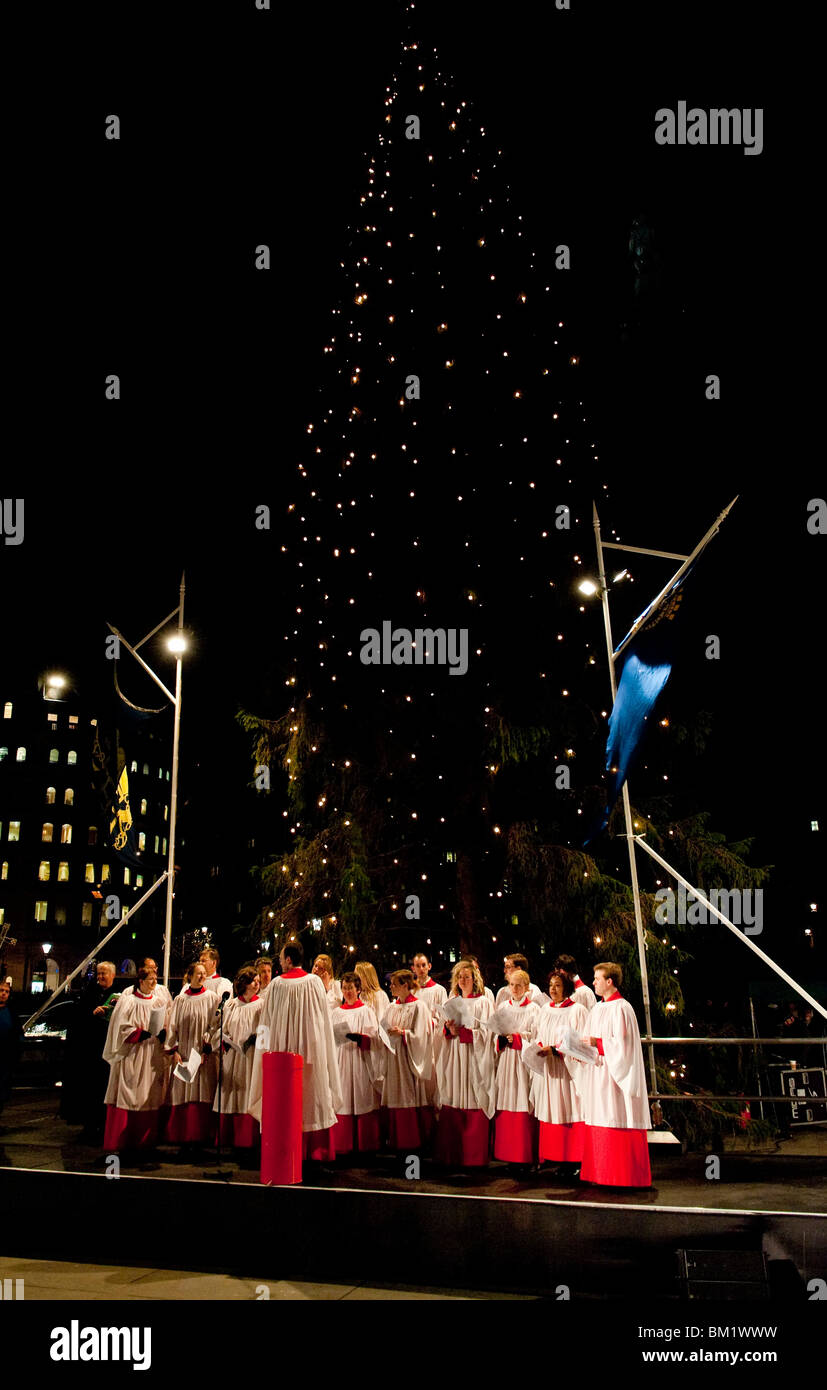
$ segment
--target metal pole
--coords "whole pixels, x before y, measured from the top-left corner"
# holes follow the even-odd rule
[[[176,829],[180,726],[182,691],[182,653],[178,651],[176,663],[176,681],[174,703],[173,759],[171,781],[170,822],[169,847],[167,874],[167,889],[163,985],[168,988],[171,945],[175,863],[175,843]],[[182,573],[179,594],[178,625],[178,636],[183,638],[184,597],[185,593],[185,577]]]
[[[762,1091],[758,1049],[757,1042],[757,1027],[753,999],[751,993],[749,995],[750,1017],[753,1036],[756,1040],[756,1045],[753,1051],[758,1092]],[[765,1119],[763,1101],[760,1106],[761,1119]]]
[[[652,1036],[652,1026],[648,974],[645,952],[645,940],[640,903],[640,897],[633,838],[633,830],[628,782],[624,781],[622,796],[627,837],[632,837],[628,844],[630,871],[633,895],[644,1011],[647,1035]],[[611,693],[613,704],[617,693],[608,593],[605,576],[599,520],[596,505],[593,503],[593,521],[596,541],[600,590],[602,600]],[[657,1092],[657,1078],[654,1046],[650,1043],[648,1047],[650,1077],[652,1090]],[[653,1116],[655,1123],[659,1123],[661,1115]]]

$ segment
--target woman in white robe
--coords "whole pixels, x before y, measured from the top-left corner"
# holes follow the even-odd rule
[[[385,1051],[381,1102],[387,1142],[391,1149],[405,1151],[420,1149],[427,1145],[432,1136],[434,1127],[434,1111],[428,1100],[427,1083],[433,1068],[432,1022],[429,1009],[413,992],[414,977],[410,970],[404,969],[391,974],[391,986],[395,999],[383,1016],[382,1025],[393,1048],[393,1053]]]
[[[558,1051],[556,1047],[569,1027],[579,1039],[588,1026],[588,1010],[575,999],[575,985],[569,976],[561,972],[552,974],[549,980],[550,1005],[541,1008],[532,1047],[528,1051],[537,1053],[543,1060],[543,1071],[531,1073],[531,1093],[533,1106],[539,1125],[538,1162],[580,1164],[583,1154],[584,1131],[583,1112],[577,1088],[590,1065]]]
[[[234,982],[235,997],[225,1005],[223,1031],[224,1045],[223,1062],[219,1059],[221,1075],[221,1102],[220,1143],[238,1148],[253,1149],[260,1143],[260,1127],[258,1121],[247,1112],[257,1030],[262,1007],[259,991],[260,978],[254,967],[247,967],[240,971]],[[212,1036],[213,1047],[220,1045],[220,1027],[217,1019]],[[218,1113],[219,1097],[217,1088],[213,1110]]]
[[[164,1027],[158,1036],[150,1036],[149,1025],[153,1009],[164,1008],[164,1025],[169,1020],[169,1005],[158,997],[156,990],[157,981],[154,973],[142,967],[131,994],[120,1001],[110,1020],[103,1056],[110,1065],[110,1079],[105,1096],[106,1118],[103,1146],[106,1151],[127,1151],[154,1147],[159,1138],[169,1080],[169,1065],[164,1053]]]
[[[541,1009],[531,998],[530,980],[526,971],[515,967],[509,975],[509,1003],[499,1006],[513,1015],[513,1024],[507,1033],[497,1036],[498,1056],[496,1074],[496,1114],[494,1130],[494,1158],[514,1164],[531,1165],[537,1162],[537,1122],[534,1116],[530,1091],[531,1075],[522,1061],[521,1052],[533,1039]]]
[[[437,1162],[447,1166],[487,1166],[489,1160],[490,1122],[495,1110],[495,1035],[482,1026],[481,1020],[488,1018],[493,1010],[493,1000],[485,994],[479,967],[472,960],[461,960],[453,967],[450,996],[446,1009],[450,1009],[453,1000],[462,998],[467,1006],[468,1025],[461,1026],[443,1015],[443,1042],[438,1063],[437,1092],[440,1105],[434,1155]]]
[[[192,967],[189,986],[173,1001],[166,1046],[173,1059],[173,1072],[170,1083],[169,1106],[165,1129],[165,1141],[174,1144],[194,1144],[202,1146],[211,1142],[214,1136],[213,1103],[217,1087],[218,1057],[212,1046],[219,1002],[218,996],[205,988],[206,970],[204,964],[199,963]],[[187,1063],[193,1050],[201,1056],[201,1065],[193,1081],[187,1083],[174,1075],[174,1070],[181,1061]]]
[[[359,961],[353,967],[360,980],[360,996],[363,1002],[373,1009],[378,1021],[381,1022],[384,1014],[390,1006],[390,1000],[386,992],[381,989],[375,968],[370,961]]]
[[[378,1024],[374,1011],[359,998],[359,976],[354,972],[346,972],[341,981],[343,1000],[332,1012],[333,1031],[337,1047],[342,1104],[334,1131],[336,1154],[375,1152],[380,1148],[379,1096],[375,1083],[374,1055],[377,1046],[384,1048],[378,1037]]]
[[[632,1006],[619,993],[623,970],[615,963],[607,962],[595,966],[594,979],[595,991],[602,1001],[589,1014],[584,1039],[596,1047],[600,1055],[596,1066],[584,1064],[585,1079],[582,1089],[585,1123],[584,1150],[580,1176],[582,1181],[603,1185],[631,1187],[650,1187],[651,1181],[647,1133],[650,1126],[647,1082],[637,1020]]]
[[[320,954],[314,960],[311,973],[317,975],[325,986],[328,1006],[334,1009],[340,1005],[343,997],[341,983],[333,977],[333,960],[328,954]]]

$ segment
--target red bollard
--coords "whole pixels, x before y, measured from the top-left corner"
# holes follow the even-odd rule
[[[301,1183],[302,1173],[302,1131],[303,1057],[299,1054],[284,1052],[265,1052],[262,1057],[261,1175],[262,1185]]]

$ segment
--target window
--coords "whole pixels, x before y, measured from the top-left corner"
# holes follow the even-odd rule
[[[163,817],[165,821],[168,819],[168,809],[169,811],[168,805],[164,805]]]
[[[143,763],[143,775],[148,776],[150,771],[148,763]]]
[[[145,832],[141,831],[138,836],[138,852],[145,850],[146,838]]]
[[[147,804],[148,804],[146,799],[142,799],[140,803],[140,813],[143,817],[147,815]]]
[[[50,865],[49,861],[41,861],[39,866],[38,875],[38,880],[44,882],[49,881],[50,877]]]
[[[74,796],[74,792],[72,788],[66,788],[64,794],[64,805],[73,805]]]
[[[59,750],[56,748],[51,748],[49,755],[49,763],[57,763],[59,760]]]
[[[160,768],[158,770],[158,774],[159,780],[163,780],[163,770],[164,769]]]
[[[18,747],[16,754],[16,761],[21,762],[26,760],[26,747]]]
[[[8,861],[3,861],[0,867],[0,880],[4,881],[8,881],[8,872],[9,866]]]
[[[136,887],[143,887],[143,875],[139,873],[136,876]]]
[[[99,918],[99,925],[102,927],[106,926],[108,921],[107,914],[107,909],[105,903],[101,908]]]
[[[94,846],[97,842],[97,826],[90,826],[88,832],[88,840],[87,842],[89,846]]]
[[[819,831],[819,824],[818,820],[811,820],[811,831]]]
[[[47,787],[46,796],[46,804],[50,805],[55,803],[56,795],[56,789],[53,787]]]
[[[169,781],[170,779],[170,773],[168,769],[166,772],[166,780]]]
[[[4,747],[0,747],[0,761],[5,760],[8,756],[9,750],[7,746],[2,746]]]
[[[70,727],[77,727],[79,720],[77,715],[73,716],[69,715],[69,723]]]
[[[0,907],[0,925],[3,925],[5,917],[5,908]]]
[[[17,842],[20,838],[20,821],[9,821],[9,827],[8,838],[9,842]]]
[[[154,851],[157,855],[159,852],[159,836],[156,835],[154,838]]]
[[[138,764],[136,760],[132,760],[130,767],[130,771],[134,773],[138,773]]]
[[[42,827],[42,834],[41,836],[42,842],[52,842],[53,838],[53,830],[54,828],[52,823],[44,823]]]
[[[123,871],[123,881],[125,886],[129,886],[131,880],[130,869],[126,866]]]
[[[69,864],[65,861],[59,862],[58,877],[58,882],[69,882]]]
[[[84,903],[82,907],[82,925],[87,926],[92,926],[93,910],[93,905],[90,901],[89,903]]]
[[[87,863],[85,866],[85,882],[90,883],[95,883],[94,867],[94,863]]]
[[[110,879],[110,867],[107,863],[102,866],[101,878],[101,882],[108,882]]]
[[[3,715],[4,719],[11,719],[13,712],[13,706],[12,702],[6,702],[4,705],[4,711]]]
[[[51,723],[56,725],[58,720],[58,713],[47,713],[47,722]]]
[[[77,752],[74,750],[70,750],[67,756],[67,765],[76,765],[77,761]]]
[[[64,823],[61,827],[61,844],[71,844],[72,838],[72,826],[68,823]]]
[[[67,915],[65,907],[58,907],[55,912],[55,924],[61,926],[65,926]]]
[[[446,863],[456,863],[456,852],[452,850],[447,850],[445,856]]]
[[[162,844],[162,854],[165,855],[167,854],[167,839],[163,837]]]
[[[37,901],[35,905],[35,921],[40,922],[45,922],[47,919],[47,914],[48,906],[46,901]]]

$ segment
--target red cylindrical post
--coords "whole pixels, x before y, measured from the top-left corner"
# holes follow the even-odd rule
[[[300,1183],[302,1175],[302,1128],[303,1060],[302,1055],[286,1052],[265,1052],[262,1057],[261,1173],[261,1182],[267,1185]]]

